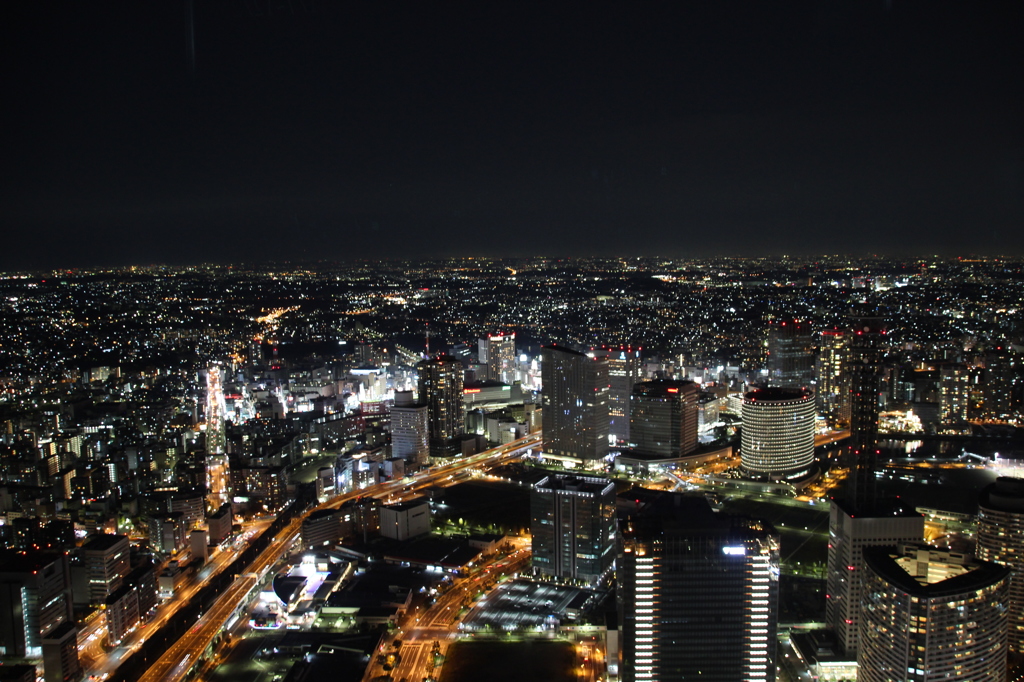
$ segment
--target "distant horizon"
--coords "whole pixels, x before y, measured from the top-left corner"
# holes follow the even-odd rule
[[[102,270],[117,270],[171,268],[264,268],[286,266],[324,266],[354,264],[396,264],[406,262],[470,261],[526,261],[530,260],[563,261],[665,260],[682,262],[723,260],[783,262],[843,259],[854,260],[884,260],[893,261],[936,260],[969,262],[1006,261],[1024,261],[1024,254],[992,253],[857,253],[768,254],[753,255],[721,253],[710,255],[607,255],[603,254],[581,255],[455,255],[396,256],[380,258],[354,256],[347,258],[294,258],[275,260],[255,260],[176,262],[145,261],[83,265],[60,265],[21,269],[0,269],[0,276],[26,275],[33,273],[60,273],[65,271],[69,274]]]

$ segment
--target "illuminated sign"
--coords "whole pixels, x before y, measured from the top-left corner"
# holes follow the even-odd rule
[[[469,389],[464,389],[464,393],[467,394],[471,394],[480,393],[482,389],[476,388],[473,388]]]
[[[723,553],[727,555],[740,556],[745,556],[745,546],[726,546],[722,548]]]

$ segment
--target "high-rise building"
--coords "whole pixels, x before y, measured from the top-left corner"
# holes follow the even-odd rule
[[[965,364],[953,363],[940,366],[939,400],[940,418],[943,424],[950,426],[962,425],[967,422],[971,391],[971,372]]]
[[[768,351],[767,360],[768,380],[769,386],[787,388],[808,388],[813,384],[815,377],[815,356],[813,342],[813,331],[810,323],[796,320],[785,320],[770,324],[768,331]]]
[[[655,455],[669,458],[684,456],[694,451],[698,444],[698,388],[696,383],[689,381],[650,381],[635,384],[632,395],[631,442],[637,452],[647,455]]]
[[[830,513],[826,593],[826,624],[835,634],[837,642],[848,658],[855,661],[859,647],[861,613],[861,601],[865,571],[864,551],[869,547],[894,545],[898,543],[921,541],[924,535],[924,517],[913,510],[895,506],[880,507],[872,511],[855,512],[848,503],[832,500],[830,507]]]
[[[74,626],[72,589],[68,559],[62,552],[49,552],[31,551],[27,552],[1,551],[0,556],[0,655],[22,658],[38,658],[43,656],[44,640],[58,632],[64,624]]]
[[[608,360],[609,388],[608,402],[609,410],[610,434],[618,444],[631,443],[631,397],[634,385],[641,380],[642,372],[639,348],[624,347],[606,351]]]
[[[850,400],[850,438],[848,442],[851,461],[848,495],[854,505],[867,508],[871,507],[876,494],[876,483],[878,426],[883,384],[882,362],[884,358],[886,337],[884,323],[879,317],[855,316],[849,335],[848,350],[845,365],[845,382]]]
[[[82,547],[82,555],[87,583],[88,603],[96,605],[104,603],[107,597],[121,587],[124,579],[130,573],[130,542],[127,536],[119,535],[99,534],[91,537]]]
[[[976,554],[979,559],[1003,564],[1011,569],[1009,585],[1008,628],[1008,645],[1011,652],[1024,654],[1024,479],[1001,477],[981,491],[978,504],[977,533],[977,545]]]
[[[598,477],[551,474],[536,484],[531,495],[531,525],[533,573],[539,577],[595,586],[607,577],[615,557],[615,487],[612,481]]]
[[[207,449],[205,465],[206,471],[207,511],[215,511],[225,504],[231,502],[232,497],[230,487],[231,476],[229,459],[226,453],[226,433],[225,420],[226,408],[220,369],[212,366],[207,374],[206,429],[205,433]]]
[[[543,417],[544,453],[591,462],[602,461],[608,453],[609,414],[608,409],[608,363],[605,357],[591,356],[553,344],[542,348]]]
[[[800,480],[809,478],[814,472],[815,405],[813,393],[805,389],[766,388],[749,392],[743,397],[742,412],[741,461],[744,472],[751,477],[773,480]]]
[[[1007,625],[1008,567],[967,556],[914,543],[893,547],[872,547],[865,550],[866,570],[862,607],[861,643],[858,655],[858,682],[888,682],[895,680],[926,682],[956,679],[993,682],[1005,680],[1007,671]]]
[[[303,549],[309,549],[339,542],[342,535],[341,511],[335,509],[321,509],[313,512],[303,519],[301,527],[301,541]]]
[[[998,419],[1006,419],[1013,415],[1016,407],[1015,392],[1017,385],[1017,370],[1018,360],[1009,344],[1001,343],[989,349],[985,356],[984,389],[984,415],[989,418]]]
[[[840,330],[826,329],[821,332],[820,352],[818,358],[816,393],[818,412],[832,427],[848,425],[850,417],[849,392],[845,384],[847,377],[844,370],[847,348],[848,334]]]
[[[413,462],[417,468],[426,465],[429,452],[429,419],[428,408],[426,404],[414,402],[412,391],[396,391],[394,404],[391,411],[392,456],[404,458]]]
[[[511,385],[516,379],[516,360],[515,333],[507,333],[505,334],[490,334],[485,338],[478,339],[478,356],[481,363],[487,366],[487,379]]]
[[[869,317],[856,317],[849,333],[848,351],[845,365],[846,373],[845,379],[850,399],[850,446],[853,450],[861,452],[873,450],[877,445],[879,411],[882,392],[882,362],[884,354],[885,328],[881,319]]]
[[[620,623],[622,631],[620,678],[625,682],[668,680],[698,680],[722,682],[775,679],[779,560],[779,536],[771,526],[763,522],[712,511],[704,498],[663,492],[637,501],[637,508],[620,518],[621,541],[617,564]]]
[[[417,366],[419,377],[418,401],[427,405],[428,414],[430,455],[434,457],[449,457],[457,455],[462,451],[459,440],[464,428],[463,387],[463,366],[459,360],[450,356],[443,355],[420,362]]]

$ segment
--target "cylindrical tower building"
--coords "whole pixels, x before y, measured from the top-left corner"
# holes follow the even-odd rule
[[[774,480],[799,480],[809,478],[814,470],[815,401],[812,391],[800,389],[766,388],[747,393],[743,398],[742,419],[741,460],[744,471],[751,477]]]
[[[1000,477],[980,492],[977,525],[977,543],[976,556],[980,559],[1005,565],[1011,569],[1009,588],[1009,614],[1008,643],[1010,651],[1016,653],[1024,653],[1024,479],[1005,477]]]
[[[895,547],[870,547],[863,549],[867,568],[863,590],[857,682],[888,682],[892,680],[911,682],[935,682],[952,679],[997,682],[1007,679],[1007,609],[1009,568],[914,542]]]

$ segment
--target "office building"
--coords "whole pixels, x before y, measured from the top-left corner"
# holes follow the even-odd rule
[[[642,371],[639,348],[625,347],[605,351],[607,355],[609,382],[608,407],[609,415],[609,432],[616,444],[623,445],[631,442],[631,399],[634,385],[641,381]]]
[[[961,554],[939,550],[915,542],[894,547],[872,547],[865,550],[866,572],[862,605],[861,640],[858,656],[858,682],[929,682],[954,679],[995,682],[1005,680],[1007,671],[1007,605],[1009,568]]]
[[[818,414],[833,428],[848,426],[850,418],[850,396],[846,385],[845,360],[847,351],[848,333],[835,329],[826,329],[821,332],[817,370],[816,393]]]
[[[463,384],[463,368],[458,359],[445,355],[418,363],[417,368],[419,376],[418,400],[427,406],[429,432],[429,449],[431,457],[450,457],[458,455],[461,451],[460,438],[464,429]]]
[[[429,417],[427,404],[414,402],[412,391],[395,391],[395,403],[391,409],[391,422],[392,456],[403,458],[412,462],[415,469],[427,465],[429,453]]]
[[[811,387],[815,378],[815,356],[813,344],[813,331],[810,323],[793,320],[786,320],[770,324],[768,331],[767,364],[769,386],[773,387],[801,389]]]
[[[211,543],[218,544],[225,540],[231,533],[233,521],[230,504],[226,504],[206,518]]]
[[[183,514],[179,511],[170,513],[153,515],[149,519],[149,540],[150,548],[156,553],[169,556],[183,550],[188,546],[190,529]]]
[[[859,644],[861,616],[861,602],[865,569],[864,550],[874,546],[891,546],[899,543],[921,541],[924,535],[924,517],[912,509],[906,509],[899,506],[888,506],[857,512],[847,502],[832,500],[830,510],[826,589],[826,626],[834,632],[839,646],[849,659],[856,660]]]
[[[1001,477],[980,492],[978,504],[976,556],[982,560],[995,562],[1010,567],[1008,613],[1008,649],[1014,653],[1024,653],[1024,479]]]
[[[118,535],[98,534],[88,539],[82,547],[81,553],[87,584],[87,604],[103,604],[107,597],[121,587],[124,579],[130,571],[130,544],[128,536]]]
[[[815,407],[813,392],[801,389],[766,388],[749,392],[743,397],[742,412],[741,461],[744,472],[750,477],[769,480],[787,480],[796,481],[809,478],[815,471],[814,455]]]
[[[615,483],[599,477],[551,474],[539,481],[531,494],[531,524],[533,573],[540,578],[589,585],[599,584],[611,570],[615,554]]]
[[[137,591],[130,586],[125,585],[110,594],[103,602],[103,611],[106,621],[108,642],[108,646],[117,646],[130,630],[140,622],[139,601]]]
[[[78,679],[82,672],[78,654],[78,629],[73,622],[64,622],[42,638],[42,653],[44,676],[44,682],[71,682]]]
[[[429,534],[431,528],[430,523],[430,508],[426,500],[421,499],[416,501],[394,505],[388,505],[380,507],[379,514],[379,531],[382,536],[398,540],[404,540],[422,535]]]
[[[698,443],[698,386],[692,381],[649,381],[635,384],[632,394],[631,439],[634,451],[646,455],[654,455],[668,458],[684,456],[696,450]]]
[[[621,542],[617,562],[620,622],[622,632],[620,677],[623,682],[680,680],[727,682],[775,679],[779,582],[779,535],[765,522],[713,512],[704,498],[672,493],[648,494],[636,500],[636,506],[620,519]]]
[[[487,367],[487,379],[506,384],[516,383],[516,360],[515,333],[507,334],[488,334],[487,338],[481,338],[478,342],[478,356],[480,363]]]
[[[0,655],[21,658],[38,658],[43,656],[44,640],[60,630],[62,626],[69,625],[74,629],[72,588],[68,559],[62,552],[29,551],[24,553],[4,550],[0,552]],[[45,671],[48,679],[50,671]]]
[[[342,535],[341,513],[335,509],[322,509],[310,513],[302,522],[300,532],[303,549],[308,549],[333,544],[339,542]]]
[[[543,416],[544,454],[593,463],[604,459],[608,451],[609,418],[608,405],[608,362],[606,357],[591,356],[563,347],[554,345],[542,347]]]

